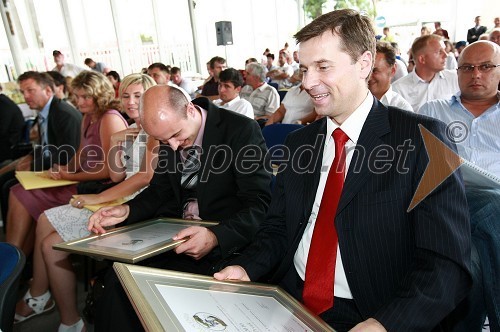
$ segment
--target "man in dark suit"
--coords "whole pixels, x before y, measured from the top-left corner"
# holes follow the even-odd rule
[[[375,35],[371,21],[355,11],[347,9],[330,12],[316,19],[295,35],[299,44],[300,66],[304,74],[303,85],[313,100],[316,112],[326,117],[289,135],[285,144],[290,152],[290,161],[280,167],[269,212],[253,242],[232,264],[213,276],[218,279],[260,280],[270,274],[270,282],[277,283],[338,331],[429,331],[435,328],[465,296],[470,286],[469,260],[470,254],[469,222],[464,189],[459,174],[453,173],[414,206],[409,207],[429,161],[418,126],[422,126],[446,143],[445,127],[440,122],[392,107],[387,108],[372,96],[367,87],[375,53]]]
[[[480,26],[481,21],[481,17],[476,15],[475,20],[475,26],[467,31],[467,42],[470,44],[478,40],[481,35],[485,33],[486,33],[487,28],[484,26]]]
[[[1,94],[2,88],[0,85],[0,164],[9,160],[13,159],[13,146],[21,142],[23,134],[24,124],[24,118],[21,109],[8,97],[2,93]]]
[[[19,76],[18,81],[25,100],[29,107],[37,111],[38,115],[36,122],[39,136],[38,143],[33,152],[13,162],[2,170],[0,178],[2,217],[6,220],[8,204],[8,197],[10,189],[17,181],[14,176],[15,171],[45,170],[49,168],[55,163],[65,165],[71,158],[78,148],[79,144],[82,115],[72,105],[54,96],[54,82],[48,74],[32,71],[28,71]]]
[[[270,173],[263,167],[267,152],[259,126],[254,120],[233,112],[217,107],[203,97],[190,102],[189,96],[177,88],[161,85],[151,88],[145,92],[141,112],[141,123],[147,133],[162,142],[157,169],[149,187],[127,204],[115,207],[101,209],[90,218],[89,229],[97,233],[105,233],[103,227],[117,224],[123,221],[127,225],[155,217],[162,216],[189,219],[218,221],[218,225],[209,227],[193,226],[179,232],[173,239],[190,238],[170,252],[154,258],[147,264],[157,267],[208,275],[216,272],[221,260],[226,260],[249,244],[266,213],[270,199]],[[121,286],[113,273],[108,275],[105,286],[105,291],[98,306],[96,324],[97,330],[138,330],[140,324]],[[192,187],[185,178],[188,162],[199,167]],[[194,147],[198,152],[198,157],[189,161]]]

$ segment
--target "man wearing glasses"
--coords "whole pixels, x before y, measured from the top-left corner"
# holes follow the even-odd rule
[[[393,90],[399,94],[410,103],[414,111],[418,112],[419,108],[427,101],[438,99],[448,99],[459,90],[457,79],[457,75],[455,71],[445,70],[446,61],[447,55],[442,37],[438,35],[425,35],[416,39],[412,45],[411,51],[415,65],[415,69],[407,75],[393,83]]]
[[[456,142],[460,156],[500,178],[500,134],[497,127],[500,122],[500,93],[498,89],[500,78],[500,45],[487,41],[478,41],[466,47],[459,58],[458,79],[460,91],[448,100],[434,100],[423,105],[419,112],[439,119],[448,124],[448,131]],[[459,322],[455,331],[480,331],[486,315],[488,316],[491,331],[500,331],[500,209],[500,186],[493,189],[480,188],[468,183],[466,178],[466,192],[471,217],[473,289],[466,301],[458,310],[457,315]]]

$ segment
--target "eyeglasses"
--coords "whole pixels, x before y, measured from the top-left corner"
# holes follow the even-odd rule
[[[465,73],[472,73],[476,67],[480,72],[488,72],[492,70],[493,68],[500,67],[500,64],[482,64],[480,65],[464,65],[457,68],[457,70],[459,70]]]

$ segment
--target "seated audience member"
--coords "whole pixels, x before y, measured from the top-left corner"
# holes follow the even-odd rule
[[[383,35],[380,41],[391,43],[391,42],[395,42],[395,39],[393,35],[391,34],[390,29],[389,27],[384,27],[383,30]]]
[[[281,50],[279,54],[278,62],[279,66],[275,69],[271,70],[267,72],[266,76],[270,78],[272,82],[277,83],[279,89],[289,89],[292,85],[290,78],[294,75],[294,70],[292,66],[288,64],[287,59],[288,56],[287,51]]]
[[[172,82],[184,90],[190,97],[192,100],[195,96],[196,88],[191,82],[189,79],[185,79],[181,74],[181,69],[178,67],[172,67],[170,76]]]
[[[157,267],[187,272],[209,275],[213,273],[222,259],[227,259],[247,245],[251,240],[267,210],[270,199],[270,175],[264,167],[267,150],[259,127],[255,121],[215,106],[205,98],[199,98],[190,102],[179,89],[167,86],[155,86],[144,93],[141,111],[141,124],[148,134],[162,142],[157,169],[149,186],[136,197],[124,205],[102,208],[89,219],[89,230],[100,234],[105,232],[104,227],[122,223],[127,225],[158,216],[189,219],[218,221],[219,225],[207,227],[193,226],[179,232],[173,239],[190,238],[173,250],[153,258],[150,263]],[[101,331],[137,331],[141,329],[141,324],[114,272],[109,270],[103,295],[97,304],[95,328]],[[226,167],[219,167],[219,149],[222,144],[233,153],[224,162]],[[179,172],[182,163],[193,166]],[[241,172],[250,164],[253,168],[253,172]],[[252,154],[240,153],[245,149],[251,149]],[[246,159],[251,154],[251,161]]]
[[[80,144],[78,149],[67,165],[54,164],[48,171],[49,178],[79,181],[95,181],[109,179],[108,165],[106,161],[109,155],[111,134],[127,128],[126,122],[117,110],[119,104],[115,99],[111,84],[104,75],[93,71],[84,71],[74,78],[72,85],[76,98],[79,111],[84,114],[82,122]],[[9,209],[7,217],[8,229],[7,227],[6,241],[22,249],[26,255],[30,255],[33,244],[32,235],[35,229],[35,222],[43,211],[53,207],[66,204],[76,192],[77,184],[65,186],[41,189],[25,190],[19,183],[11,188],[9,199]]]
[[[53,58],[56,65],[56,66],[51,70],[60,72],[64,77],[73,77],[77,76],[80,72],[85,71],[85,68],[76,65],[71,63],[66,63],[65,60],[65,56],[59,51],[54,49],[53,54]]]
[[[456,70],[457,68],[457,64],[455,50],[453,44],[448,40],[444,40],[445,46],[445,50],[447,54],[445,69],[452,70]]]
[[[421,36],[430,35],[431,33],[430,29],[426,26],[422,26],[421,31]]]
[[[251,57],[246,60],[245,61],[245,66],[250,63],[258,63],[258,60],[255,58]]]
[[[15,177],[15,171],[41,171],[49,169],[54,164],[65,165],[74,154],[79,145],[82,115],[70,104],[54,96],[54,82],[49,74],[31,71],[21,74],[18,78],[20,89],[28,106],[37,111],[38,115],[35,122],[37,128],[38,138],[33,152],[14,161],[0,170],[1,203],[2,213],[2,218],[8,234],[9,228],[7,216],[10,188],[19,182]],[[21,245],[20,249],[27,253],[31,252],[31,247],[24,249]]]
[[[115,71],[111,71],[107,73],[106,76],[111,83],[114,89],[115,93],[115,98],[118,98],[119,96],[119,90],[121,79],[120,75]]]
[[[377,42],[376,47],[376,55],[374,61],[374,65],[368,83],[368,87],[371,93],[381,102],[386,106],[392,106],[409,111],[413,111],[411,105],[402,97],[397,93],[392,90],[391,84],[391,80],[394,75],[396,70],[395,55],[394,49],[390,44],[382,42]]]
[[[68,100],[68,89],[67,80],[63,75],[56,71],[48,71],[47,74],[49,74],[52,78],[54,82],[54,95],[58,98],[67,102],[70,103]]]
[[[270,71],[278,69],[278,67],[274,65],[274,62],[275,58],[274,54],[270,53],[268,53],[267,56],[267,60],[266,65],[265,65],[267,70]]]
[[[18,302],[16,319],[23,320],[42,313],[52,308],[55,300],[61,319],[61,324],[58,331],[82,331],[84,324],[78,313],[76,295],[76,276],[69,258],[69,253],[53,249],[53,245],[65,241],[73,240],[90,235],[87,229],[88,218],[93,214],[83,206],[109,202],[118,199],[130,200],[149,184],[156,166],[158,141],[151,138],[141,129],[139,115],[139,105],[141,96],[145,90],[156,84],[150,76],[142,74],[131,74],[124,78],[120,87],[120,95],[123,108],[129,117],[135,121],[130,128],[114,133],[111,137],[111,146],[114,151],[109,172],[111,180],[119,183],[111,188],[98,194],[76,195],[70,204],[60,206],[47,210],[40,215],[36,228],[36,236],[33,267],[33,278],[25,297]],[[116,150],[117,146],[124,150]]]
[[[105,63],[101,62],[97,62],[90,58],[86,58],[84,61],[85,65],[87,65],[90,69],[104,74],[105,76],[110,70],[111,69],[107,67]]]
[[[465,41],[460,41],[455,44],[455,49],[457,53],[457,57],[461,54],[462,50],[467,46],[467,42]]]
[[[413,42],[411,50],[415,64],[414,70],[406,76],[396,81],[392,86],[394,90],[410,103],[414,111],[417,112],[421,105],[430,100],[445,98],[449,98],[458,91],[457,72],[453,71],[444,70],[447,56],[444,44],[442,37],[433,34],[420,37]]]
[[[500,95],[497,89],[500,81],[500,46],[488,41],[478,41],[466,47],[459,57],[458,78],[460,89],[452,98],[430,101],[421,107],[420,113],[439,119],[451,126],[450,130],[457,129],[456,124],[462,124],[458,131],[449,131],[455,136],[459,154],[463,158],[499,177],[500,177],[500,135],[497,127],[500,122]],[[491,331],[500,331],[500,249],[500,190],[476,187],[466,179],[466,191],[471,220],[473,288],[466,301],[457,310],[458,325],[453,331],[481,331],[483,323],[487,314]]]
[[[317,115],[314,111],[314,106],[311,98],[301,84],[297,86],[293,86],[286,94],[278,110],[271,115],[265,125],[270,125],[274,123],[293,124],[307,124],[315,121]],[[300,80],[302,78],[302,72],[299,71]]]
[[[447,30],[441,28],[441,22],[436,22],[434,23],[435,31],[432,33],[434,34],[442,36],[444,39],[449,40],[449,36]]]
[[[500,28],[496,28],[492,30],[489,35],[489,41],[496,43],[498,45],[500,45]]]
[[[420,124],[453,149],[453,145],[446,140],[445,126],[439,121],[395,108],[382,106],[369,92],[367,84],[376,50],[373,24],[368,17],[350,9],[331,11],[314,20],[295,35],[298,40],[304,89],[311,95],[317,113],[326,117],[290,134],[285,141],[294,162],[278,173],[270,208],[252,243],[222,271],[213,275],[219,280],[235,279],[256,281],[268,276],[264,281],[279,285],[337,331],[424,331],[441,330],[441,322],[466,295],[470,287],[470,240],[469,223],[463,184],[459,174],[452,174],[435,189],[413,205],[412,199],[429,161],[419,129]],[[309,153],[303,153],[305,147],[311,147]],[[411,142],[411,149],[401,148]]]
[[[25,121],[21,110],[17,104],[4,94],[2,92],[3,88],[0,84],[0,166],[13,159],[13,152],[12,148],[23,140]]]
[[[218,56],[214,56],[209,62],[210,71],[211,77],[208,81],[204,83],[201,93],[201,97],[202,96],[206,97],[211,100],[219,99],[218,90],[219,76],[220,72],[227,68],[225,59]]]
[[[280,102],[279,94],[276,89],[266,83],[266,68],[260,64],[252,63],[246,66],[247,75],[246,79],[247,85],[249,89],[246,89],[240,93],[240,97],[249,101],[253,108],[255,117],[257,120],[261,119],[265,121],[279,108]]]
[[[149,66],[147,70],[148,75],[152,77],[157,84],[166,84],[170,81],[171,75],[170,69],[165,65],[163,63],[157,62],[150,65]]]
[[[220,99],[215,100],[214,103],[217,106],[228,109],[246,116],[254,120],[254,113],[252,105],[246,100],[240,98],[239,94],[243,85],[243,79],[239,71],[233,68],[227,68],[219,74],[219,93]]]

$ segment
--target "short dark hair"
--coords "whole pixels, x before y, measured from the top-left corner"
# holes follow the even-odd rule
[[[376,50],[377,54],[384,54],[384,57],[387,63],[391,66],[393,66],[396,62],[396,57],[395,50],[390,43],[384,42],[377,42],[376,46]]]
[[[215,63],[219,63],[224,64],[226,63],[226,60],[223,58],[219,56],[214,56],[216,57],[211,58],[209,62],[210,64],[210,68],[213,69],[214,69],[215,65]]]
[[[92,62],[96,62],[94,60],[90,58],[86,58],[84,61],[85,66],[86,65],[88,65]]]
[[[117,82],[120,82],[121,80],[120,75],[115,71],[111,71],[106,74],[107,77],[110,76],[114,78]]]
[[[50,75],[54,82],[55,86],[63,86],[63,92],[66,93],[67,91],[67,82],[65,78],[60,72],[56,71],[47,71],[47,74]]]
[[[181,69],[178,67],[172,67],[170,71],[171,74],[174,75],[178,73],[181,73]]]
[[[370,51],[374,56],[376,51],[376,45],[375,33],[372,22],[367,16],[361,14],[357,11],[350,9],[340,9],[322,15],[307,25],[298,32],[294,36],[298,43],[303,42],[321,35],[325,32],[330,31],[334,34],[340,37],[340,48],[351,57],[353,63],[357,61],[362,54],[366,51]]]
[[[232,82],[235,87],[239,87],[243,86],[243,78],[240,72],[237,70],[233,68],[227,68],[220,73],[219,77],[219,81],[222,82]]]
[[[268,53],[267,55],[268,59],[269,57],[273,59],[271,60],[275,60],[275,55],[272,53]]]
[[[148,71],[152,69],[158,68],[160,70],[169,74],[170,74],[170,66],[166,66],[166,65],[160,62],[155,62],[157,63],[153,63],[148,67]]]
[[[58,50],[54,50],[52,53],[53,56],[57,56],[63,54]]]
[[[54,81],[50,75],[44,72],[28,71],[21,74],[18,78],[18,83],[20,83],[25,80],[32,79],[39,85],[43,88],[49,86],[53,93],[54,91]]]

